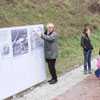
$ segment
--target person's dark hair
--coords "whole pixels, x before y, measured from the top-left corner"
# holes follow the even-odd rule
[[[90,28],[89,27],[85,27],[83,33],[86,33]]]
[[[99,56],[100,54],[100,49],[99,51]]]

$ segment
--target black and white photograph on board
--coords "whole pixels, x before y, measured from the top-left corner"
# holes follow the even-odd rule
[[[10,53],[10,48],[8,44],[5,44],[1,46],[1,55],[4,56],[8,56]]]
[[[32,28],[30,33],[31,39],[30,38],[31,42],[31,50],[33,51],[35,49],[40,48],[44,46],[44,42],[43,39],[42,39],[36,35],[36,32],[40,32],[43,33],[43,29],[40,27],[36,28]]]
[[[28,40],[27,29],[15,29],[17,30],[13,30],[11,31],[12,41],[13,51],[13,55],[14,57],[22,55],[28,53],[29,48],[28,47]]]

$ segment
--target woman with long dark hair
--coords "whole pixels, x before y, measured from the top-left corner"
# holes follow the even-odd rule
[[[92,74],[91,67],[91,58],[93,47],[92,43],[91,45],[90,34],[90,28],[89,27],[85,27],[83,33],[83,35],[81,41],[81,46],[83,47],[84,57],[84,74],[87,74],[87,70],[89,73],[90,74]],[[88,64],[88,71],[87,69],[87,63]]]

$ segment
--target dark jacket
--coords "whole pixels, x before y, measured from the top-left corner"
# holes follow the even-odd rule
[[[86,33],[83,33],[83,35],[81,39],[81,46],[82,46],[84,50],[89,51],[87,50],[93,49],[93,45],[91,44],[91,40],[90,39]]]
[[[45,40],[44,43],[45,41],[45,53],[46,59],[56,59],[58,56],[58,49],[57,36],[56,32],[52,31],[54,32],[51,32],[48,36],[47,34],[47,30],[44,35],[43,33],[41,36],[41,38]]]

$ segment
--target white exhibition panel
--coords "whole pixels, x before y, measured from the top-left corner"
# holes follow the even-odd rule
[[[42,25],[33,25],[31,26],[26,26],[18,27],[6,28],[0,29],[0,100],[4,99],[8,97],[18,93],[39,83],[45,80],[46,80],[46,69],[45,64],[44,47],[44,42],[41,38],[36,35],[36,32],[40,32],[44,33],[44,26]]]

